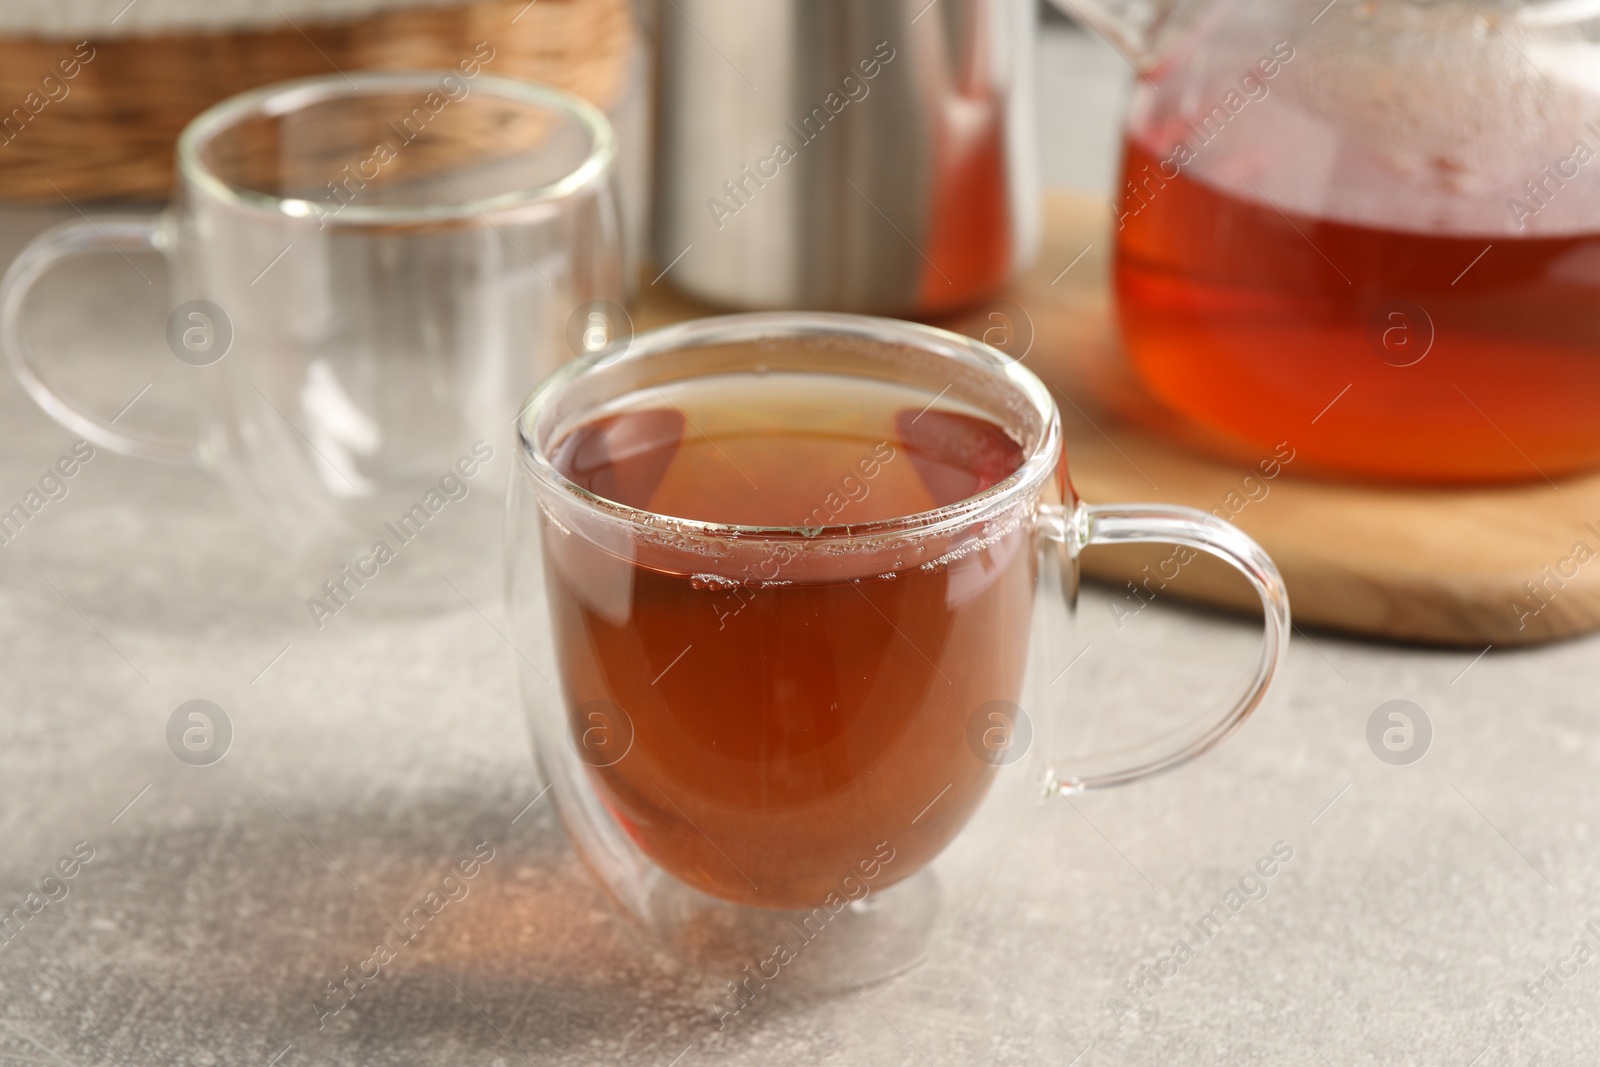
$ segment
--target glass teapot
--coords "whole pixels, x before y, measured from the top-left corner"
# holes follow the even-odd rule
[[[1355,477],[1440,483],[1545,479],[1600,465],[1600,0],[1056,0],[1110,37],[1141,70],[1127,122],[1123,174],[1113,207],[1116,300],[1126,353],[1148,389],[1168,407],[1232,443],[1257,450],[1290,441],[1309,467]]]

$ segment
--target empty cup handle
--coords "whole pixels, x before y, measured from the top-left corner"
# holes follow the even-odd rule
[[[107,217],[92,221],[86,218],[62,224],[41,234],[22,251],[0,283],[0,339],[16,377],[41,408],[58,422],[95,444],[126,455],[174,464],[191,465],[198,462],[198,444],[175,442],[126,431],[51,388],[39,371],[36,357],[27,342],[22,325],[24,305],[32,286],[59,263],[79,256],[110,251],[125,255],[129,252],[169,251],[169,239],[162,215],[143,217]]]
[[[1261,598],[1264,616],[1264,641],[1255,675],[1243,696],[1217,721],[1185,735],[1187,741],[1171,752],[1145,745],[1132,756],[1129,766],[1091,774],[1075,775],[1053,768],[1049,780],[1056,793],[1067,796],[1091,789],[1120,785],[1172,769],[1210,750],[1239,727],[1260,703],[1284,659],[1291,625],[1287,592],[1278,569],[1260,545],[1235,526],[1197,509],[1173,505],[1134,504],[1115,506],[1080,505],[1075,512],[1053,507],[1055,522],[1046,522],[1046,529],[1066,544],[1074,557],[1086,546],[1122,543],[1155,542],[1182,546],[1220,558],[1245,576]]]

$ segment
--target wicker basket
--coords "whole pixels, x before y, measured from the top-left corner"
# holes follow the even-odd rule
[[[631,0],[477,0],[453,6],[400,9],[337,23],[298,22],[285,28],[221,33],[181,32],[72,41],[0,36],[0,201],[164,197],[170,190],[174,140],[185,124],[212,103],[242,91],[282,80],[339,71],[454,67],[484,41],[494,50],[485,72],[538,81],[568,90],[608,109],[625,93],[637,29]]]

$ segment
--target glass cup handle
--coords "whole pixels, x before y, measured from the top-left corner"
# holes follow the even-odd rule
[[[15,376],[39,406],[57,422],[93,443],[125,455],[179,465],[198,464],[199,447],[125,431],[54,390],[39,372],[36,356],[26,340],[22,324],[25,302],[33,285],[62,262],[79,256],[114,251],[120,254],[152,251],[170,253],[170,240],[163,214],[141,217],[109,217],[92,221],[86,218],[58,225],[38,236],[21,252],[0,283],[0,338]]]
[[[1143,750],[1128,767],[1078,776],[1051,770],[1050,782],[1057,795],[1071,795],[1088,790],[1124,784],[1177,767],[1210,750],[1240,726],[1257,707],[1284,661],[1291,624],[1287,591],[1277,567],[1258,543],[1232,524],[1200,510],[1175,505],[1131,504],[1112,506],[1079,505],[1075,512],[1052,506],[1043,529],[1066,546],[1075,563],[1079,551],[1092,545],[1153,542],[1178,545],[1216,556],[1243,574],[1260,596],[1264,617],[1264,639],[1255,675],[1243,696],[1219,719],[1174,751]]]

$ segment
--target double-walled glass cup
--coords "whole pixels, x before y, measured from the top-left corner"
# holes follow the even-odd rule
[[[509,501],[509,604],[537,757],[576,849],[622,908],[686,961],[736,982],[779,980],[807,989],[874,980],[916,961],[932,934],[974,899],[1025,807],[1047,796],[1121,784],[1180,765],[1219,743],[1257,707],[1283,658],[1290,620],[1286,592],[1271,559],[1240,530],[1204,512],[1169,505],[1094,506],[1078,501],[1069,482],[1058,413],[1043,383],[991,347],[934,328],[850,315],[756,314],[704,320],[651,332],[593,362],[568,365],[535,391],[520,421],[520,466]],[[1021,466],[994,486],[931,512],[851,525],[731,526],[649,513],[598,496],[568,479],[559,459],[574,430],[638,405],[640,397],[682,398],[738,380],[746,424],[795,387],[796,375],[816,375],[824,397],[890,384],[993,422],[1020,447]],[[1224,559],[1253,584],[1263,602],[1265,630],[1258,668],[1244,695],[1219,719],[1205,719],[1102,760],[1068,765],[1058,759],[1069,701],[1054,680],[1071,658],[1067,629],[1077,592],[1079,551],[1094,543],[1161,541]],[[839,474],[840,494],[852,496],[900,454],[888,441]]]
[[[601,112],[570,93],[489,75],[473,56],[450,71],[332,75],[271,86],[226,100],[194,119],[177,142],[177,185],[171,207],[150,217],[79,218],[42,235],[18,257],[0,290],[0,327],[14,373],[37,402],[67,428],[118,453],[211,469],[263,517],[313,545],[370,546],[389,522],[416,526],[457,499],[503,442],[529,389],[562,362],[598,344],[618,320],[623,291],[612,129]],[[23,313],[32,287],[66,259],[111,251],[163,253],[170,275],[167,357],[147,370],[150,394],[122,418],[123,397],[97,405],[58,386],[57,353],[36,351]],[[163,423],[145,416],[162,410],[190,415]],[[475,496],[500,507],[500,485]]]

